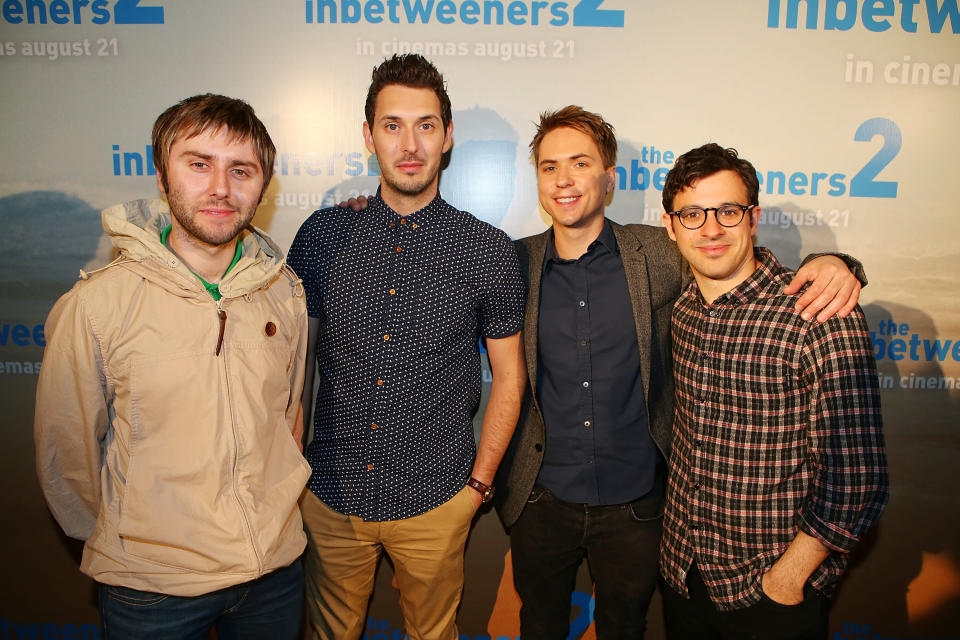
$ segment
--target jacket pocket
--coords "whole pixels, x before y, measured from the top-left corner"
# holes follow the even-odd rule
[[[218,360],[206,349],[199,352],[182,352],[160,357],[140,358],[130,364],[130,377],[128,461],[120,501],[118,532],[124,552],[151,562],[196,572],[249,573],[258,566],[250,541],[250,534],[238,501],[235,474],[237,444],[231,427],[232,413],[224,389],[226,383]],[[200,386],[186,381],[204,381]]]

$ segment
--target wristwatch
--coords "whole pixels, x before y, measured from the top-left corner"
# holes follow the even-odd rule
[[[486,503],[493,499],[495,490],[494,486],[485,484],[473,477],[470,477],[466,483],[467,486],[477,491],[482,497],[482,503]]]

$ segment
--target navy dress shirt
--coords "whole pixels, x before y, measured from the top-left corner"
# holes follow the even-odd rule
[[[319,383],[313,439],[305,454],[314,471],[307,487],[332,509],[374,521],[402,519],[423,513],[447,501],[465,485],[476,455],[472,419],[480,399],[479,337],[504,338],[522,329],[526,294],[515,250],[507,234],[447,204],[438,196],[423,209],[402,217],[376,196],[363,212],[334,208],[315,212],[304,222],[291,247],[288,260],[305,285],[309,315],[320,320],[316,351]]]
[[[546,439],[544,457],[537,483],[564,501],[593,505],[608,505],[629,502],[651,491],[659,454],[649,432],[633,311],[622,261],[610,223],[606,222],[600,235],[577,261],[558,258],[552,235],[547,244],[542,273],[539,312],[537,398],[545,420]]]

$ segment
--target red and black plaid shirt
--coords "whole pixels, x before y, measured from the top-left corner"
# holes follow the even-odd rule
[[[661,570],[669,586],[686,596],[685,576],[696,561],[714,604],[723,611],[744,608],[761,600],[760,577],[775,563],[800,530],[820,540],[832,553],[809,578],[812,586],[829,594],[843,573],[847,553],[878,518],[888,499],[888,480],[875,361],[866,323],[859,307],[848,317],[813,325],[794,312],[795,297],[780,292],[793,276],[766,249],[755,249],[759,267],[749,279],[707,305],[694,282],[675,304],[672,326],[676,397],[676,418],[661,555]]]

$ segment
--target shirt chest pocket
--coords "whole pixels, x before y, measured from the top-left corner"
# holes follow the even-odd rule
[[[721,402],[727,406],[739,407],[747,420],[755,424],[781,424],[798,419],[798,412],[806,412],[806,392],[800,371],[791,363],[775,358],[764,357],[754,358],[742,356],[707,359],[713,366],[708,365],[706,375],[712,379],[722,397]]]

